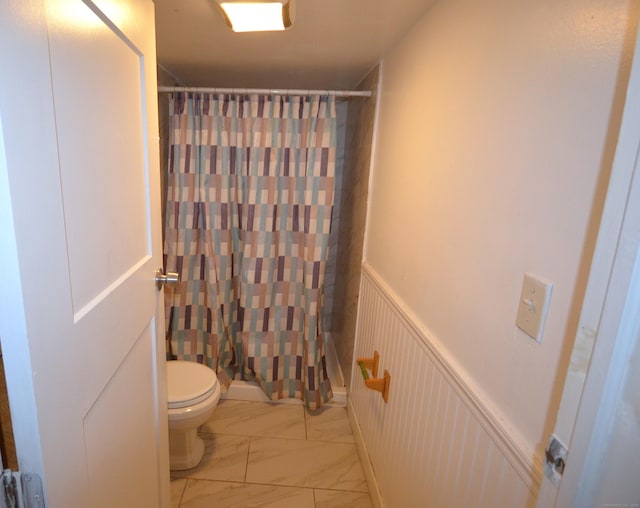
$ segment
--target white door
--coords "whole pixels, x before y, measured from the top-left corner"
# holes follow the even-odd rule
[[[640,368],[640,58],[640,35],[637,40],[622,122],[604,210],[575,342],[554,432],[569,449],[563,476],[544,477],[537,507],[639,506],[640,498],[640,403],[636,382]]]
[[[154,287],[154,271],[161,266],[157,110],[155,62],[154,10],[152,0],[0,0],[0,255],[4,273],[0,299],[0,329],[20,469],[43,476],[48,508],[132,508],[168,506],[169,479],[163,324],[161,293]]]

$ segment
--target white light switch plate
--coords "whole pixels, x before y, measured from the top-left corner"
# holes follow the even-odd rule
[[[530,274],[525,273],[516,321],[516,325],[536,341],[541,342],[543,333],[544,323],[548,311],[553,285]]]

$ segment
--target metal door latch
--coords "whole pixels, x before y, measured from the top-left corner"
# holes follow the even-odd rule
[[[44,508],[44,498],[41,480],[37,474],[25,473],[5,469],[0,472],[0,508]]]
[[[555,482],[559,481],[560,477],[563,473],[565,468],[568,451],[566,446],[554,435],[552,434],[549,446],[545,451],[545,473],[549,479]]]
[[[546,458],[546,462],[552,466],[558,474],[562,475],[564,470],[565,464],[563,457],[556,457],[547,449],[545,452]]]

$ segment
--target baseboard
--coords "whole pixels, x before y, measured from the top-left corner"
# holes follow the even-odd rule
[[[347,402],[347,410],[350,424],[355,441],[361,463],[369,491],[370,498],[373,504],[374,508],[384,508],[383,499],[377,481],[374,470],[369,457],[358,420],[350,400]]]

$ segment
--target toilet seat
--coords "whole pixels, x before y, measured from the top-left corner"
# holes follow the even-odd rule
[[[193,362],[176,360],[167,362],[167,380],[169,409],[178,409],[196,405],[210,397],[215,393],[218,388],[219,384],[216,374],[213,370],[201,364]]]

